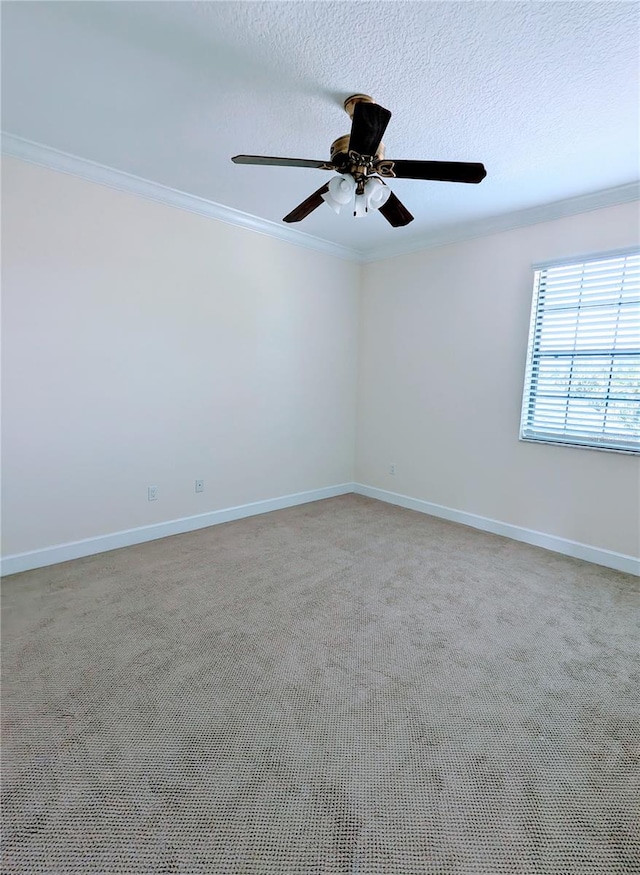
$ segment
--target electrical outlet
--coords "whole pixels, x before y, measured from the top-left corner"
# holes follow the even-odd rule
[[[204,480],[195,480],[195,492],[198,493],[202,493],[204,490]]]
[[[148,488],[148,499],[149,501],[153,501],[157,500],[157,486],[151,486],[149,487]]]
[[[391,475],[395,475],[396,473],[396,467],[395,463],[391,463],[389,467],[389,474]]]

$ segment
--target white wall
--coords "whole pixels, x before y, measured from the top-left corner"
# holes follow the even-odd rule
[[[638,458],[613,453],[519,442],[518,436],[532,291],[532,263],[634,245],[638,242],[638,204],[626,204],[367,265],[364,270],[360,317],[359,406],[355,479],[359,482],[459,510],[633,556],[640,555],[640,463]],[[398,465],[395,477],[388,473],[390,463]]]
[[[355,413],[358,265],[6,157],[3,161],[3,444],[3,555],[11,554],[353,480]],[[147,485],[158,485],[158,501],[147,502]],[[194,479],[205,479],[205,493],[195,494]]]
[[[640,554],[640,464],[638,459],[618,454],[518,442],[518,431],[532,288],[531,262],[633,245],[638,239],[638,204],[623,205],[359,267],[348,262],[12,159],[3,159],[3,324],[2,535],[4,556],[354,480],[363,484],[628,555]],[[158,501],[147,502],[147,485],[158,485]],[[194,479],[205,479],[205,493],[194,493]]]

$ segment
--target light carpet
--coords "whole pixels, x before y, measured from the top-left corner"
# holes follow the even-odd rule
[[[517,873],[536,875],[640,873],[640,679],[639,632],[640,583],[637,578],[351,494],[6,578],[3,589],[3,873],[263,873],[267,875],[449,875]]]

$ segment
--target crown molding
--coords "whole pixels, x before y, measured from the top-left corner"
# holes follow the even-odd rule
[[[454,225],[446,226],[428,235],[407,240],[395,240],[385,246],[378,246],[361,253],[361,262],[369,263],[397,256],[426,250],[440,246],[492,235],[498,233],[608,207],[640,200],[640,181],[627,184],[534,207]]]
[[[300,246],[354,262],[368,263],[486,236],[611,206],[640,200],[640,182],[635,182],[526,209],[448,226],[419,237],[395,239],[388,244],[361,251],[319,238],[288,226],[258,217],[71,154],[7,133],[1,133],[2,153],[28,162],[69,174],[119,190],[253,231]]]
[[[319,238],[298,230],[164,185],[7,133],[1,135],[2,153],[21,160],[82,178],[111,188],[140,196],[147,199],[250,230],[300,246],[351,261],[361,261],[361,255],[351,248]]]

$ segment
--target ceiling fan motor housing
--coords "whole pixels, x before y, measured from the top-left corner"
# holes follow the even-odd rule
[[[331,144],[330,151],[330,161],[338,166],[350,163],[349,156],[349,149],[350,133],[337,139]],[[380,160],[384,159],[385,149],[385,145],[381,142],[376,152],[375,159]]]

